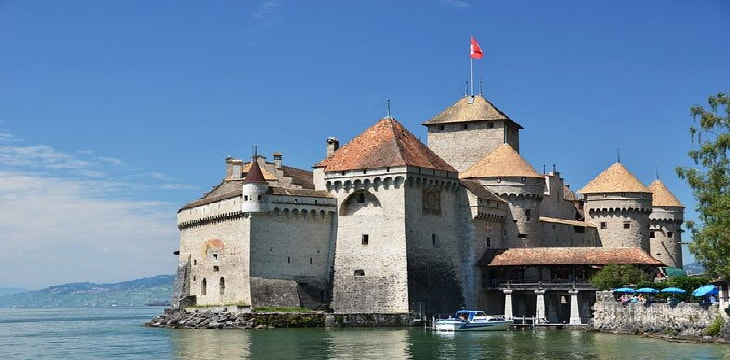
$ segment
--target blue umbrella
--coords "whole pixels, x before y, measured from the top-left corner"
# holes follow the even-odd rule
[[[692,295],[695,296],[699,297],[709,295],[718,295],[718,290],[716,286],[714,285],[705,285],[695,289],[692,293]]]
[[[659,290],[647,287],[643,287],[645,288],[640,288],[635,291],[637,293],[649,293],[654,294],[659,293]]]
[[[635,291],[634,289],[625,287],[621,287],[623,288],[618,288],[613,290],[613,292],[628,293],[634,293]]]
[[[662,289],[661,292],[665,293],[678,294],[682,294],[686,293],[686,290],[674,287],[667,287],[669,288]]]

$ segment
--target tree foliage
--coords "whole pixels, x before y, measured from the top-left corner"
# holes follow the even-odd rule
[[[706,285],[712,280],[706,277],[674,277],[668,279],[662,284],[661,288],[668,287],[675,287],[683,289],[687,291],[687,295],[690,295],[693,291],[701,286]]]
[[[696,210],[700,216],[697,223],[689,221],[685,224],[691,232],[693,240],[689,245],[689,249],[710,275],[730,278],[730,162],[728,158],[728,150],[730,146],[730,97],[726,94],[721,93],[708,97],[708,108],[697,105],[690,108],[695,123],[689,128],[694,148],[687,153],[698,168],[680,167],[676,168],[678,176],[686,181],[692,190],[697,203]]]
[[[634,265],[622,264],[608,264],[591,277],[589,281],[595,287],[600,290],[607,290],[613,288],[617,288],[626,285],[640,283],[638,282],[649,280],[649,275],[645,273],[640,269]]]

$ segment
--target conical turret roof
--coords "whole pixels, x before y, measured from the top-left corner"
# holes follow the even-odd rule
[[[542,177],[527,161],[508,144],[502,144],[483,158],[459,175],[460,178],[478,178],[501,177]]]
[[[261,169],[257,161],[254,158],[250,167],[243,182],[244,183],[267,183]]]
[[[410,166],[454,172],[458,172],[421,142],[399,122],[390,117],[386,117],[369,128],[336,151],[332,157],[324,160],[314,167],[325,167],[325,172],[405,166]]]
[[[505,114],[485,98],[481,95],[473,95],[471,96],[466,96],[460,99],[455,103],[431,119],[422,124],[427,125],[464,122],[473,121],[485,121],[504,120],[512,122],[519,128],[522,129],[522,126],[513,121]]]
[[[622,164],[617,162],[605,170],[581,189],[578,192],[582,194],[605,193],[620,193],[624,192],[637,193],[651,193],[651,191],[645,186]]]
[[[653,193],[652,206],[657,207],[684,207],[680,202],[668,189],[660,179],[656,179],[648,186],[649,190]]]

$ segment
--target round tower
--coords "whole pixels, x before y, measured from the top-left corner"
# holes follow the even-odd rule
[[[649,232],[651,255],[658,260],[670,267],[682,268],[683,264],[681,242],[681,224],[683,223],[684,207],[679,201],[666,187],[658,178],[647,187],[653,192],[652,211],[649,217],[650,223]]]
[[[459,175],[461,179],[477,179],[483,185],[509,203],[509,212],[505,221],[500,247],[504,248],[513,247],[534,247],[542,245],[540,235],[540,206],[545,190],[545,179],[508,144],[503,144]]]
[[[648,254],[650,250],[649,239],[649,217],[652,207],[652,192],[645,186],[621,164],[617,162],[593,179],[582,189],[578,191],[584,196],[584,213],[586,221],[591,222],[596,225],[602,247],[640,247]]]
[[[265,212],[269,211],[268,200],[267,194],[269,189],[268,183],[266,181],[259,165],[255,157],[252,161],[250,168],[242,182],[242,203],[241,210],[245,213],[250,213]]]

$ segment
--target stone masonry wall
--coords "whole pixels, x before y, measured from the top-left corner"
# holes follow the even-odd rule
[[[668,303],[654,303],[650,304],[632,303],[623,305],[615,300],[614,296],[610,291],[596,292],[596,301],[594,309],[593,327],[598,330],[610,332],[627,333],[657,333],[696,336],[701,335],[703,330],[715,321],[717,317],[721,316],[717,305],[703,306],[697,303],[680,303],[674,306]]]
[[[405,197],[403,188],[405,179],[402,169],[390,168],[389,173],[382,176],[349,176],[342,179],[333,179],[330,185],[330,193],[338,198],[339,210],[336,250],[334,262],[335,266],[332,309],[340,313],[366,312],[379,313],[408,313],[408,305],[405,221]]]
[[[428,147],[448,163],[460,172],[463,172],[499,146],[504,143],[505,121],[483,121],[479,122],[451,123],[443,124],[444,129],[440,130],[441,124],[428,126]],[[515,150],[519,152],[519,139],[517,135],[517,130],[508,131],[508,142]],[[493,127],[489,128],[490,123]],[[465,124],[467,128],[463,129]]]

